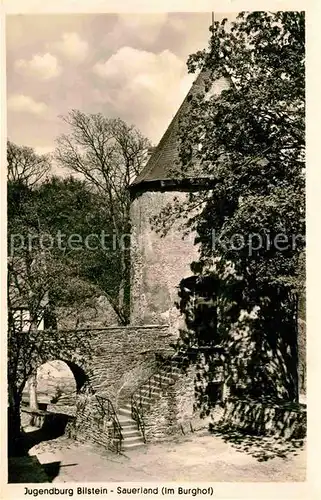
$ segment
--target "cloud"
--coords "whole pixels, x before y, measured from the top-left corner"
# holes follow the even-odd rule
[[[49,53],[42,54],[44,55],[36,54],[29,60],[24,59],[20,59],[15,62],[15,68],[18,72],[29,75],[36,76],[44,80],[47,80],[59,76],[61,72],[61,68],[58,61],[56,57]]]
[[[104,89],[100,90],[96,88],[93,93],[94,99],[108,104],[109,108],[113,109],[114,113],[126,120],[134,122],[144,133],[154,141],[158,139],[185,96],[194,78],[193,76],[187,75],[185,63],[169,50],[165,50],[157,54],[151,52],[138,50],[131,47],[122,47],[106,61],[96,63],[92,71],[105,82]]]
[[[155,54],[147,51],[135,49],[131,47],[122,47],[106,61],[96,63],[93,69],[94,73],[112,83],[117,83],[121,77],[122,82],[127,84],[139,81],[141,83],[149,81],[152,85],[155,79],[161,78],[165,65],[169,66],[172,61],[176,66],[181,64],[174,54],[167,50],[159,54]]]
[[[70,33],[64,33],[61,40],[57,42],[50,44],[51,48],[58,51],[69,60],[77,62],[81,62],[85,60],[88,54],[89,48],[88,42],[84,40],[75,32]]]
[[[123,41],[125,35],[127,40],[138,40],[146,45],[154,43],[159,36],[161,31],[168,19],[168,13],[145,14],[147,13],[137,14],[119,14],[115,25],[105,38],[105,42],[106,46],[113,47],[119,46]]]
[[[8,109],[15,112],[23,113],[27,113],[35,115],[41,115],[45,114],[48,110],[48,106],[44,103],[35,101],[32,97],[21,94],[14,94],[16,95],[9,96],[7,104],[8,104]]]

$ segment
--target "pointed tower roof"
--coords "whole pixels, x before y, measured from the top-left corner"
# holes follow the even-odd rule
[[[157,146],[153,151],[146,165],[140,174],[136,178],[130,186],[132,193],[149,190],[169,190],[177,188],[177,186],[199,188],[210,181],[211,175],[194,162],[186,168],[186,166],[180,168],[179,155],[179,128],[181,120],[188,114],[190,105],[190,98],[198,92],[204,89],[205,81],[207,77],[207,73],[203,70],[195,80],[191,88]],[[210,94],[219,93],[229,85],[227,79],[220,79],[213,82]]]

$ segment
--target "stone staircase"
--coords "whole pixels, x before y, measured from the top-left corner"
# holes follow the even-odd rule
[[[163,391],[167,389],[169,385],[174,384],[182,372],[180,366],[182,364],[183,358],[177,355],[173,358],[166,362],[139,387],[132,395],[132,398],[140,407],[143,414],[152,404],[156,403],[162,396]],[[122,450],[128,450],[142,446],[146,443],[143,433],[139,430],[137,422],[132,417],[132,401],[123,404],[117,411],[120,424],[122,428],[123,441],[122,446]]]
[[[143,436],[139,429],[138,429],[136,421],[132,419],[131,412],[131,404],[128,403],[123,405],[122,407],[118,409],[118,419],[122,429],[121,430],[123,438],[122,446],[121,447],[122,451],[129,451],[135,449],[144,445],[145,444]]]

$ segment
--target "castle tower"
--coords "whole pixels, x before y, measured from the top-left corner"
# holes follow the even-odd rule
[[[151,220],[153,216],[157,216],[163,208],[177,200],[183,202],[190,191],[208,190],[210,185],[210,174],[201,167],[194,164],[187,169],[180,167],[178,151],[179,129],[180,120],[189,112],[189,99],[191,95],[199,91],[204,87],[206,78],[205,73],[201,71],[158,145],[153,151],[146,166],[131,186],[132,203],[131,208],[132,238],[131,324],[168,324],[176,330],[179,323],[178,312],[175,306],[177,298],[177,288],[181,280],[191,275],[190,264],[198,258],[198,251],[194,243],[195,234],[190,234],[185,239],[178,220],[170,229],[164,238],[156,232]],[[221,78],[214,82],[210,91],[211,94],[218,94],[229,85],[227,79]]]

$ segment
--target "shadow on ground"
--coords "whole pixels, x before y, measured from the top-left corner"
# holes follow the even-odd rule
[[[55,439],[61,436],[65,433],[66,426],[70,418],[68,415],[56,413],[46,416],[43,424],[41,428],[28,432],[22,431],[22,447],[24,454],[27,454],[30,449],[37,444],[41,442],[50,440]]]
[[[50,483],[56,477],[57,477],[62,467],[70,467],[78,465],[77,463],[61,465],[61,461],[56,461],[58,462],[54,462],[43,464],[42,463],[42,467],[48,478]]]
[[[264,462],[277,457],[285,459],[289,457],[289,455],[296,456],[304,444],[304,439],[288,440],[278,437],[269,437],[246,434],[243,432],[226,428],[221,428],[219,429],[210,429],[211,434],[220,437],[223,441],[232,445],[237,451],[251,455],[260,462]]]
[[[60,462],[54,462],[43,466],[35,456],[25,455],[27,456],[13,457],[9,457],[8,462],[8,483],[46,483],[51,482],[58,475],[60,468]]]
[[[8,483],[29,483],[52,482],[53,479],[58,476],[61,467],[60,462],[55,462],[44,464],[40,464],[37,457],[28,455],[29,450],[39,443],[57,438],[63,435],[67,424],[69,420],[69,416],[62,414],[55,414],[54,418],[45,419],[42,428],[27,432],[23,430],[20,437],[15,456],[9,457],[8,464]]]

